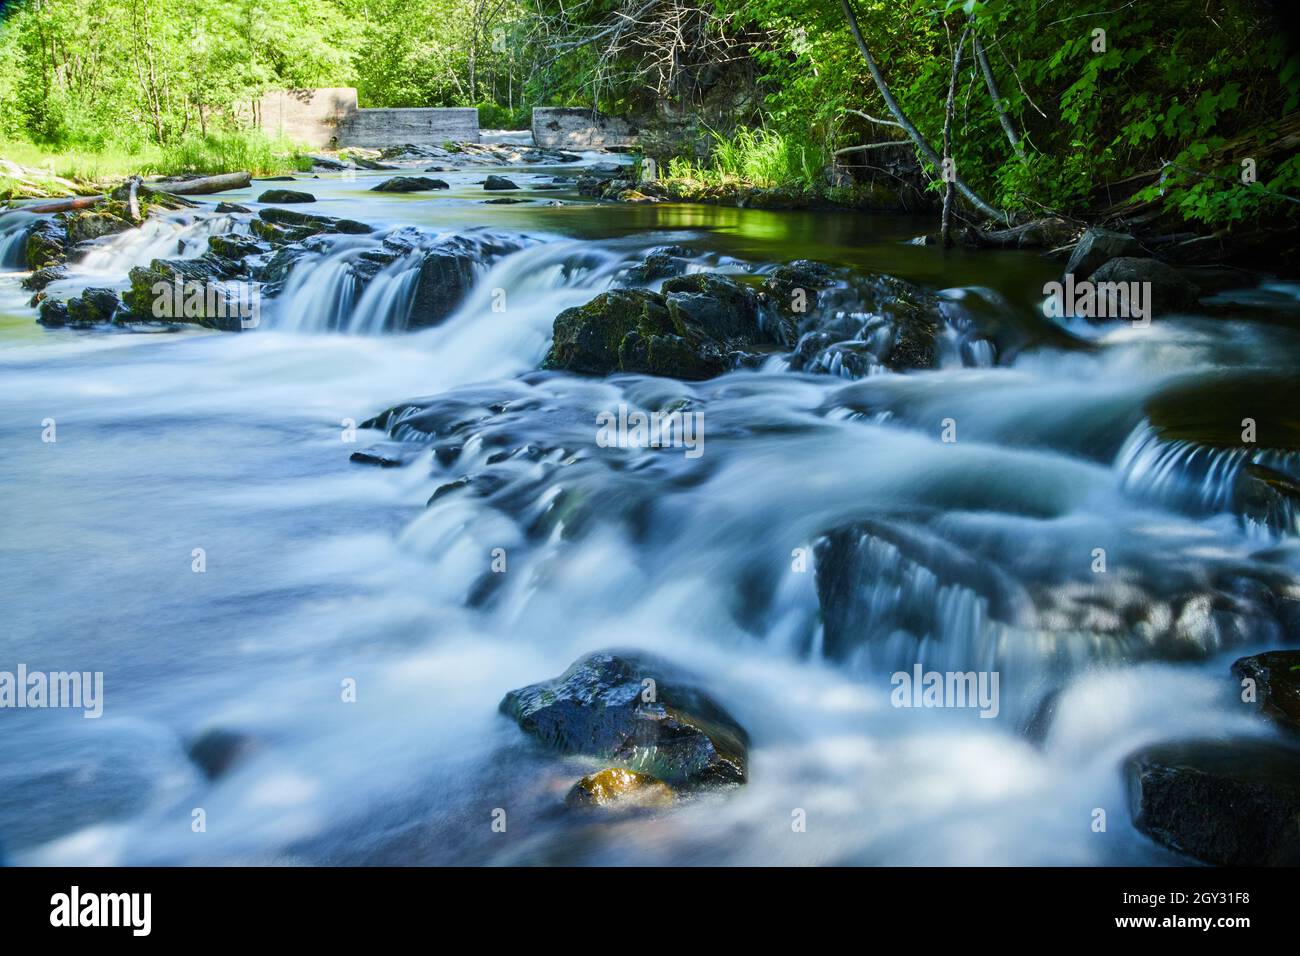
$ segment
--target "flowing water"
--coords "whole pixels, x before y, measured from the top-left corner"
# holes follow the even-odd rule
[[[1,669],[103,671],[105,711],[0,711],[0,846],[17,863],[667,863],[1096,864],[1177,862],[1129,825],[1119,764],[1134,748],[1178,735],[1270,735],[1241,705],[1227,667],[1235,657],[1295,638],[1244,594],[1226,617],[1192,600],[1168,606],[1190,645],[1170,648],[1122,621],[1124,604],[1233,579],[1296,598],[1300,566],[1292,525],[1258,527],[1232,513],[1227,490],[1243,461],[1162,442],[1144,423],[1142,404],[1166,380],[1244,365],[1294,368],[1300,345],[1291,325],[1215,315],[1070,329],[1088,347],[1005,351],[987,323],[1042,325],[1041,286],[1058,267],[1026,253],[950,252],[906,243],[931,222],[865,214],[592,204],[567,191],[523,191],[530,204],[484,206],[480,170],[443,174],[453,188],[432,198],[370,193],[383,173],[301,180],[320,199],[310,210],[375,223],[376,237],[335,237],[299,263],[255,330],[238,334],[43,330],[17,282],[23,214],[0,218],[0,301]],[[796,258],[819,259],[944,290],[941,367],[907,374],[795,374],[782,356],[701,384],[634,376],[597,379],[538,372],[556,314],[610,287],[650,247],[688,245],[692,268],[745,274]],[[654,815],[596,818],[564,811],[563,791],[593,764],[543,753],[496,709],[505,691],[558,674],[581,653],[610,646],[647,649],[690,668],[752,735],[749,784]],[[246,230],[246,218],[198,209],[99,242],[52,291],[126,285],[126,270],[158,256],[199,255],[211,234]],[[437,327],[404,333],[421,246],[455,234],[489,246],[468,299]],[[596,414],[620,406],[659,408],[679,399],[705,414],[704,451],[596,448]],[[939,670],[996,669],[1001,676],[1001,714],[891,707],[891,673],[917,663]],[[816,561],[831,559],[820,536],[838,528],[852,552],[857,584],[849,618],[866,639],[851,642],[817,604]],[[257,748],[229,774],[209,782],[185,755],[186,742],[210,727],[250,734]],[[359,290],[348,266],[390,234],[416,243]],[[373,444],[410,458],[403,468],[366,468],[348,455]],[[393,436],[352,426],[415,397],[422,403],[393,417]],[[501,491],[490,497],[435,488],[486,474]],[[1294,309],[1297,289],[1276,283],[1268,301]],[[557,170],[508,170],[527,188]],[[1091,566],[1100,547],[1110,565],[1107,591]],[[494,548],[510,556],[506,574],[487,571]],[[1107,832],[1092,831],[1094,808],[1107,810]],[[944,419],[957,422],[958,441],[941,440]],[[1051,723],[1026,733],[1049,700]],[[220,198],[251,202],[260,185]]]

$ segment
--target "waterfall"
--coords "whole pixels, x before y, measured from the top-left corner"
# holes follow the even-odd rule
[[[0,271],[26,271],[25,255],[26,239],[32,220],[30,215],[19,212],[0,215]]]

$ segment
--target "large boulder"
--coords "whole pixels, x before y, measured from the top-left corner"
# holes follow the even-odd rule
[[[496,175],[489,175],[486,179],[484,185],[484,190],[513,190],[521,188],[508,178]]]
[[[711,273],[699,273],[667,279],[659,293],[641,289],[611,290],[583,305],[566,310],[555,319],[552,345],[543,367],[599,376],[620,371],[701,380],[716,376],[743,361],[746,349],[780,344],[780,335],[766,330],[760,321],[757,294],[727,277]]]
[[[399,176],[389,179],[371,189],[375,191],[400,193],[450,189],[449,184],[443,180],[428,177],[416,176]]]
[[[1196,740],[1150,746],[1130,756],[1125,764],[1130,811],[1136,828],[1164,845],[1210,863],[1231,866],[1300,866],[1300,750],[1258,740]]]
[[[732,716],[682,672],[666,662],[643,654],[603,651],[580,658],[557,678],[506,693],[499,710],[516,721],[525,732],[559,753],[584,755],[614,761],[619,768],[646,774],[677,789],[744,783],[747,775],[748,735]]]
[[[1097,285],[1104,283],[1138,283],[1150,285],[1150,306],[1152,315],[1176,311],[1194,306],[1200,295],[1199,288],[1182,275],[1177,269],[1155,259],[1132,257],[1117,257],[1107,261],[1091,274],[1090,281]]]
[[[1073,274],[1076,281],[1087,279],[1104,263],[1113,258],[1134,256],[1141,253],[1141,247],[1134,237],[1127,234],[1099,228],[1088,228],[1075,246],[1065,268],[1066,274]]]
[[[1251,679],[1254,683],[1256,700],[1260,710],[1282,727],[1294,733],[1300,733],[1300,651],[1280,650],[1239,658],[1232,666],[1233,673],[1241,680]]]

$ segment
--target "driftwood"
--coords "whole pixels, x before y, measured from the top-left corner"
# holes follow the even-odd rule
[[[203,195],[221,192],[233,189],[246,188],[251,184],[251,176],[249,172],[240,172],[183,180],[150,183],[143,186],[148,191],[161,191],[176,195]]]
[[[48,201],[14,207],[24,212],[37,213],[54,213],[72,211],[89,208],[107,199],[107,195],[97,195],[95,196],[84,196]]]
[[[1078,230],[1079,226],[1061,218],[1053,217],[1034,220],[1006,229],[986,231],[973,229],[967,230],[965,238],[970,245],[985,248],[1024,249],[1046,249],[1064,245]]]

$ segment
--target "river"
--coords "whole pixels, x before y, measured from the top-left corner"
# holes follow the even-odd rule
[[[864,652],[827,653],[813,573],[792,570],[792,555],[832,527],[900,516],[990,565],[1031,603],[1091,584],[1094,548],[1141,583],[1178,572],[1201,583],[1231,565],[1300,583],[1294,531],[1253,528],[1222,507],[1184,507],[1175,460],[1142,456],[1142,403],[1169,378],[1248,365],[1294,368],[1300,341],[1292,325],[1214,314],[1070,328],[1090,348],[1032,349],[997,363],[957,349],[934,370],[860,378],[790,373],[779,358],[705,382],[539,373],[555,316],[617,282],[619,269],[651,248],[676,243],[692,250],[692,267],[742,273],[803,257],[896,276],[942,291],[957,329],[987,313],[1042,324],[1041,287],[1060,267],[1029,253],[949,251],[907,243],[934,223],[904,216],[588,202],[569,190],[532,191],[547,169],[489,169],[519,176],[528,204],[484,205],[480,168],[438,174],[452,185],[432,198],[369,192],[390,173],[324,174],[295,183],[319,197],[310,211],[447,234],[481,226],[521,244],[481,274],[470,297],[440,326],[406,334],[388,331],[405,295],[399,270],[352,299],[340,263],[369,237],[301,262],[251,332],[138,333],[41,328],[14,271],[0,275],[0,607],[0,667],[104,672],[104,716],[46,709],[0,713],[0,845],[9,861],[32,864],[1161,864],[1178,860],[1131,828],[1119,764],[1133,749],[1178,735],[1265,736],[1273,732],[1241,708],[1227,667],[1236,656],[1276,646],[1281,635],[1254,623],[1197,629],[1186,647],[1138,647],[1105,631],[1016,625],[991,615],[988,595],[942,580],[889,545],[867,555],[864,604],[889,625]],[[558,674],[581,653],[610,646],[646,649],[690,668],[751,734],[749,784],[656,814],[603,818],[566,813],[560,801],[579,764],[543,753],[496,709],[505,691]],[[489,467],[488,431],[549,447],[592,448],[598,410],[674,399],[703,408],[708,431],[698,460],[668,449],[630,456],[621,468],[595,453],[561,469],[562,451],[506,464],[501,479],[518,492],[514,511],[462,493],[430,498],[437,487]],[[402,468],[371,468],[348,459],[386,436],[352,426],[414,397],[461,405],[475,424],[454,462],[418,445]],[[125,285],[127,270],[246,223],[202,209],[101,241],[60,286]],[[1001,715],[891,707],[891,674],[915,661],[942,669],[996,668],[1001,674]],[[232,772],[209,782],[185,754],[185,742],[213,726],[247,733],[256,747]],[[510,569],[486,598],[481,583],[493,548],[509,554]],[[1300,288],[1277,282],[1258,294],[1293,310]],[[1049,698],[1054,716],[1037,738],[1023,729]],[[219,197],[250,204],[267,183]],[[940,440],[945,418],[957,421],[958,441]]]

